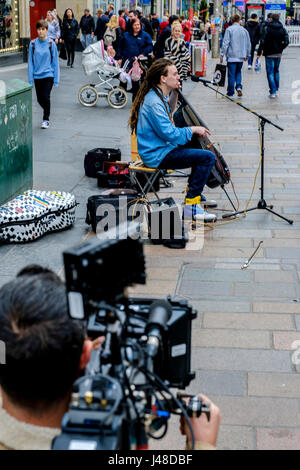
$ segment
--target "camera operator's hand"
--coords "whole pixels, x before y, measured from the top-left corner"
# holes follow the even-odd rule
[[[190,418],[191,424],[193,429],[195,440],[195,449],[201,449],[205,450],[214,449],[216,445],[217,437],[220,424],[221,416],[219,408],[207,397],[203,394],[199,394],[202,400],[210,404],[210,422],[205,413],[201,413],[200,418]],[[187,436],[187,449],[191,449],[191,435],[190,430],[184,417],[181,415],[180,429],[182,434]]]

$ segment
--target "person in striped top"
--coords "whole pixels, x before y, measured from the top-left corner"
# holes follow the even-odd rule
[[[187,80],[187,76],[190,65],[190,55],[188,49],[182,36],[182,30],[181,26],[179,22],[172,23],[172,31],[171,35],[165,42],[165,48],[164,57],[172,60],[176,67],[182,84],[182,80]]]

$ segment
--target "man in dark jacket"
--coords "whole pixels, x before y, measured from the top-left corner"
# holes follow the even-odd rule
[[[103,38],[107,23],[109,22],[109,18],[108,15],[105,15],[103,10],[101,10],[101,13],[97,20],[95,32],[98,41],[102,39],[104,39]]]
[[[138,14],[138,17],[141,21],[142,25],[142,29],[151,36],[152,39],[153,37],[153,30],[150,22],[147,18],[143,16],[143,12],[141,7],[136,7],[136,10]]]
[[[272,14],[270,18],[270,22],[264,27],[257,55],[259,59],[262,52],[265,57],[267,78],[269,85],[269,98],[273,99],[277,97],[277,92],[279,88],[279,67],[283,50],[289,45],[289,39],[287,31],[279,21],[279,14]]]
[[[250,37],[251,45],[251,55],[249,56],[248,63],[248,69],[250,70],[252,67],[254,54],[256,46],[258,43],[261,35],[260,32],[260,26],[258,20],[257,14],[253,13],[250,18],[251,19],[246,22],[245,28],[248,32]]]
[[[80,26],[79,24],[81,31],[80,41],[82,45],[83,49],[84,49],[89,46],[92,42],[94,35],[95,26],[94,25],[94,20],[90,13],[89,9],[85,9],[84,11],[84,15],[82,17],[80,21]]]
[[[179,21],[179,17],[176,15],[171,15],[169,18],[169,24],[164,28],[157,41],[154,47],[154,54],[156,59],[164,57],[165,42],[171,35],[171,26],[174,21]]]

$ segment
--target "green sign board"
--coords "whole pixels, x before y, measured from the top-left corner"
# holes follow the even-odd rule
[[[4,203],[23,191],[32,187],[33,181],[32,154],[32,86],[18,79],[13,79],[5,81],[0,81],[0,204]]]

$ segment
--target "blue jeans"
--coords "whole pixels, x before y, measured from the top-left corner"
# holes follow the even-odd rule
[[[233,96],[235,87],[237,89],[242,89],[242,76],[241,72],[243,64],[243,62],[227,62],[228,76],[228,80],[227,95],[229,96]]]
[[[194,198],[201,195],[215,161],[215,155],[210,151],[192,148],[188,148],[188,143],[187,146],[180,146],[174,149],[167,154],[162,161],[159,166],[160,169],[178,169],[191,168],[192,170],[188,180],[189,189],[187,194],[187,198]]]
[[[92,44],[92,38],[91,34],[81,34],[80,39],[80,41],[82,45],[83,49],[84,49],[90,45]]]
[[[269,88],[270,94],[274,94],[278,91],[279,87],[279,67],[281,59],[281,58],[282,57],[276,58],[265,57],[266,69],[267,77],[269,85]]]

